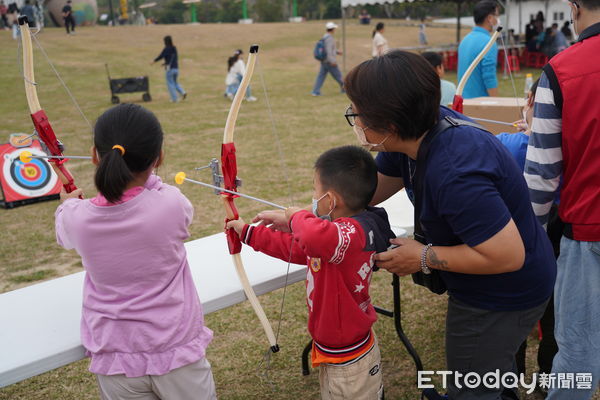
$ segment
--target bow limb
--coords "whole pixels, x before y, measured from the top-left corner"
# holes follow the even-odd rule
[[[472,73],[483,58],[489,51],[493,45],[496,41],[503,27],[498,27],[496,31],[492,35],[490,39],[486,45],[477,56],[469,66],[465,72],[457,87],[452,106],[452,109],[458,112],[463,113],[463,99],[462,94],[465,86]]]
[[[253,45],[250,49],[245,73],[232,103],[226,122],[224,133],[221,158],[224,186],[226,190],[237,191],[237,173],[236,152],[233,139],[236,122],[240,107],[253,73],[258,49],[258,45]],[[279,351],[279,347],[273,330],[261,305],[250,283],[241,259],[241,241],[233,229],[226,230],[229,249],[240,281],[244,291],[263,327],[273,352]],[[239,215],[234,203],[235,196],[231,194],[221,194],[226,213],[226,221],[239,219]]]
[[[36,132],[46,151],[50,157],[48,160],[53,169],[62,183],[68,194],[78,188],[74,184],[73,177],[64,164],[69,160],[65,158],[52,158],[52,156],[62,157],[63,144],[57,139],[44,110],[42,108],[38,99],[34,73],[32,40],[27,17],[23,16],[18,19],[20,27],[23,52],[23,74],[27,101],[31,116]]]

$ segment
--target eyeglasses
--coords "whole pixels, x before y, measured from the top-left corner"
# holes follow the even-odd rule
[[[356,113],[355,114],[351,104],[349,105],[344,114],[345,117],[349,125],[352,127],[355,125],[355,118],[360,115]]]

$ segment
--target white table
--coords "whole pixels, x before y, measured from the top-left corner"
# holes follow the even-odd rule
[[[0,388],[84,358],[84,352],[80,339],[80,322],[82,298],[82,284],[85,271],[5,293],[0,295]],[[226,241],[223,232],[186,243],[186,248],[191,269],[205,314],[222,309],[246,300],[227,249]],[[267,293],[284,286],[286,282],[287,263],[267,256],[245,246],[242,250],[242,258],[251,283],[257,295]],[[408,208],[406,194],[402,192],[382,204],[387,208],[393,228],[398,233],[403,229],[412,231],[412,204]],[[306,267],[292,264],[287,279],[288,285],[303,280],[306,274]]]

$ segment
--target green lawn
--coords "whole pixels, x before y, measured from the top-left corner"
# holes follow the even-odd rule
[[[206,181],[210,179],[207,172],[192,172],[193,167],[206,165],[211,158],[219,156],[224,124],[230,104],[223,96],[227,57],[237,48],[247,49],[253,42],[261,45],[259,62],[252,84],[253,94],[259,98],[259,102],[243,104],[238,121],[235,140],[238,150],[238,168],[245,192],[281,204],[304,206],[311,201],[312,163],[321,152],[334,146],[355,143],[355,137],[342,115],[348,101],[329,77],[318,99],[309,95],[318,67],[312,56],[313,45],[322,33],[324,23],[246,25],[228,24],[101,28],[79,28],[76,36],[66,36],[62,29],[48,29],[37,36],[91,122],[111,104],[104,64],[109,63],[113,77],[149,75],[153,102],[143,104],[157,114],[166,133],[165,145],[166,161],[158,173],[170,183],[176,172],[184,170],[191,177]],[[303,282],[288,288],[280,333],[281,352],[273,356],[268,378],[260,364],[267,345],[262,329],[249,305],[244,303],[207,316],[207,324],[216,334],[208,352],[220,398],[227,399],[318,399],[318,380],[316,374],[301,376],[300,355],[307,340]],[[81,262],[76,253],[63,250],[56,244],[53,225],[56,202],[47,202],[9,210],[0,210],[0,220],[3,231],[0,243],[0,293],[81,270]],[[445,296],[434,296],[403,278],[403,319],[405,330],[420,354],[426,369],[437,370],[444,368],[443,336],[444,332]],[[86,155],[91,145],[90,129],[72,104],[40,53],[36,51],[36,78],[40,100],[69,155]],[[93,377],[86,369],[88,361],[84,360],[0,390],[0,399],[90,399],[98,397]],[[32,128],[24,93],[17,44],[6,31],[0,33],[0,117],[0,137],[7,138],[10,132],[30,132]],[[375,327],[381,346],[387,399],[416,399],[415,372],[412,362],[395,335],[391,318],[381,317]],[[181,188],[195,206],[195,217],[191,229],[191,240],[221,231],[223,218],[222,204],[210,190],[188,185]],[[180,53],[180,83],[189,93],[188,100],[178,104],[170,104],[161,67],[148,65],[162,48],[162,38],[171,34]],[[348,27],[347,62],[350,67],[370,56],[370,28],[352,23]],[[392,46],[410,46],[416,44],[418,27],[403,27],[390,20],[385,35]],[[77,183],[89,197],[94,195],[92,164],[74,159],[69,164]],[[373,281],[372,292],[375,304],[391,308],[391,275],[379,271]],[[260,298],[272,323],[277,327],[282,294],[280,290]],[[431,28],[427,31],[430,42],[436,45],[448,43],[454,39],[454,28]],[[264,207],[241,199],[237,202],[242,216],[248,219]],[[500,76],[500,91],[503,96],[513,96],[512,84]],[[525,77],[522,73],[516,80],[517,95],[521,94]],[[141,93],[121,96],[124,101],[141,101]],[[230,264],[214,268],[232,268]],[[449,73],[446,79],[455,80]]]

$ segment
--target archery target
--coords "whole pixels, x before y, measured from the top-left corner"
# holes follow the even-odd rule
[[[45,159],[31,159],[28,163],[24,163],[18,158],[24,148],[16,149],[13,148],[3,154],[2,176],[3,190],[6,195],[12,191],[16,194],[28,198],[38,197],[56,193],[55,188],[59,179]],[[35,147],[31,147],[26,149],[34,155],[46,155],[43,151]]]

